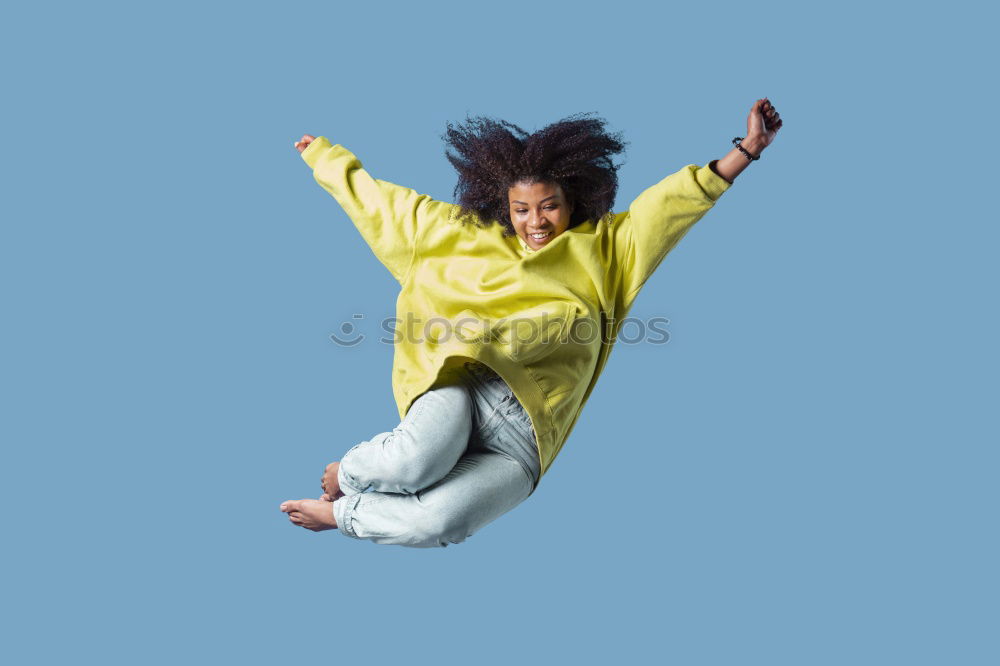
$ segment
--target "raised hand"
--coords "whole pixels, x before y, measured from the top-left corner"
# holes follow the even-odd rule
[[[782,124],[782,120],[768,98],[757,99],[751,110],[747,122],[747,142],[759,145],[761,149],[766,148],[774,139]]]
[[[315,140],[315,136],[304,134],[300,140],[294,143],[295,148],[301,153]]]

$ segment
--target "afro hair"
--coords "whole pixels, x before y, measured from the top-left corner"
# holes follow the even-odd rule
[[[557,183],[573,206],[569,229],[589,220],[598,220],[611,212],[618,186],[617,171],[622,164],[613,164],[612,157],[623,152],[626,144],[619,133],[608,133],[605,129],[606,121],[589,113],[579,113],[549,125],[531,135],[509,122],[482,116],[470,117],[456,126],[449,122],[443,138],[447,145],[446,156],[458,173],[459,179],[454,194],[463,223],[472,222],[481,227],[487,227],[498,221],[503,227],[505,236],[515,235],[509,212],[508,191],[516,183]]]

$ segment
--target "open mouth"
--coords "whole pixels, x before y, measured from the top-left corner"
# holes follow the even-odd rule
[[[529,234],[529,237],[536,241],[540,241],[544,240],[548,238],[552,235],[551,231],[547,232],[543,232],[536,234]]]

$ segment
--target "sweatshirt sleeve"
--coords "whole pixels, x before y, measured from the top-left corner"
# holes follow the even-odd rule
[[[319,136],[300,155],[312,169],[315,181],[336,199],[381,263],[390,271],[395,279],[402,284],[406,279],[417,251],[421,233],[438,219],[447,220],[453,204],[433,200],[430,196],[419,194],[413,190],[371,177],[354,154],[340,144],[331,145],[327,138]]]
[[[699,166],[690,164],[645,190],[630,206],[616,233],[616,252],[623,272],[621,282],[626,305],[630,305],[641,288],[657,268],[667,254],[684,236],[688,231],[715,203],[731,184],[713,171],[709,165]]]

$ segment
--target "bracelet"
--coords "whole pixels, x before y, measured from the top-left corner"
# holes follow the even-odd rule
[[[760,160],[760,155],[754,156],[745,149],[740,143],[744,137],[735,137],[732,142],[746,157],[750,161]]]

